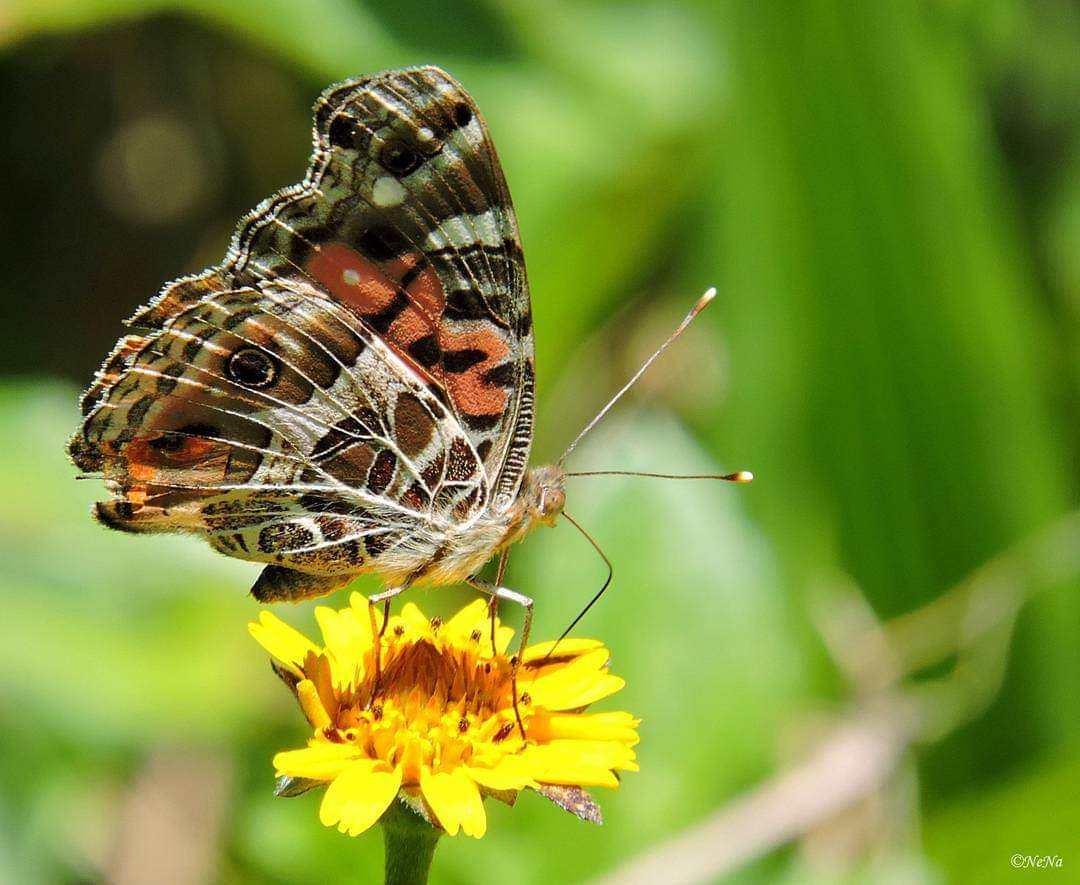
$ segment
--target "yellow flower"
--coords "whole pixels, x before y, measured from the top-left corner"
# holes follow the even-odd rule
[[[365,597],[354,593],[347,609],[315,608],[324,646],[317,645],[267,611],[249,628],[253,636],[278,661],[277,671],[292,688],[314,732],[306,748],[278,753],[273,760],[278,776],[329,784],[321,804],[320,821],[355,836],[377,822],[398,794],[451,835],[483,836],[487,824],[482,799],[489,795],[512,804],[520,790],[530,787],[584,818],[599,814],[582,787],[618,785],[617,770],[634,770],[638,720],[625,712],[585,713],[585,707],[620,690],[625,682],[607,671],[609,651],[596,640],[566,639],[549,658],[554,642],[532,645],[525,651],[517,674],[518,708],[527,739],[522,739],[513,707],[511,658],[505,653],[514,630],[496,623],[494,650],[487,604],[478,599],[446,622],[426,618],[414,604],[406,604],[400,616],[391,617],[383,632],[378,679],[371,617]]]

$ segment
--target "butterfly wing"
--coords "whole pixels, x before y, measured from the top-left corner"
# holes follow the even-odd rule
[[[348,576],[370,570],[401,579],[430,557],[451,525],[468,521],[486,506],[489,492],[478,460],[456,420],[383,341],[339,305],[311,290],[277,283],[210,294],[169,319],[160,331],[124,339],[87,395],[85,424],[70,446],[77,465],[88,471],[101,471],[116,498],[98,505],[98,516],[109,526],[132,531],[188,531],[203,535],[221,552],[310,574]]]
[[[316,104],[313,161],[304,182],[265,201],[242,222],[224,264],[199,277],[178,282],[133,320],[154,326],[215,288],[257,286],[261,281],[287,278],[309,285],[354,313],[394,351],[457,419],[482,462],[498,508],[509,506],[520,484],[532,441],[534,362],[530,301],[518,228],[508,190],[491,138],[474,102],[459,83],[436,67],[392,71],[328,88]]]
[[[387,73],[329,88],[316,104],[315,151],[305,181],[270,198],[242,220],[223,264],[172,284],[130,321],[152,331],[122,340],[83,399],[88,418],[70,448],[79,467],[104,473],[115,500],[99,505],[99,516],[110,525],[138,531],[195,530],[229,555],[276,563],[275,583],[287,587],[292,570],[324,576],[375,570],[394,580],[405,580],[439,557],[445,537],[491,508],[507,507],[521,482],[532,436],[533,347],[528,293],[516,222],[494,148],[471,98],[451,77],[433,67]]]

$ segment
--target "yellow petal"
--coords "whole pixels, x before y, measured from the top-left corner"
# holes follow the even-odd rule
[[[603,741],[615,741],[631,746],[640,741],[636,729],[639,721],[625,711],[591,714],[551,713],[547,722],[547,739],[581,739]]]
[[[507,755],[492,767],[466,766],[465,771],[472,780],[479,785],[495,791],[519,790],[536,784],[532,777],[529,764],[517,756]]]
[[[482,599],[476,599],[457,612],[443,627],[447,634],[459,638],[468,638],[474,630],[486,625],[490,632],[490,620],[488,614],[488,602]]]
[[[537,782],[568,786],[617,788],[619,784],[618,778],[608,769],[599,768],[578,764],[559,764],[539,766],[535,777]]]
[[[574,709],[587,706],[618,692],[625,686],[625,679],[604,672],[596,676],[589,685],[582,686],[577,693],[570,693],[559,702],[548,703],[549,709]]]
[[[317,780],[332,780],[348,767],[364,757],[363,750],[352,744],[340,744],[327,741],[314,741],[306,749],[280,752],[274,756],[273,763],[278,776],[284,775],[309,778]]]
[[[400,787],[400,769],[387,770],[383,764],[368,759],[352,763],[336,777],[327,789],[320,808],[320,821],[327,826],[337,826],[339,831],[354,836],[366,830],[379,820],[396,795]]]
[[[479,838],[486,832],[486,816],[477,786],[460,767],[451,771],[434,773],[427,769],[421,774],[420,786],[424,796],[445,831],[450,835],[456,835],[460,827],[464,834]]]
[[[447,641],[459,645],[465,645],[473,641],[473,635],[478,634],[482,653],[487,654],[491,653],[490,642],[492,630],[489,602],[483,599],[478,599],[463,608],[445,624],[439,634]],[[497,616],[495,622],[495,652],[501,654],[505,652],[515,634],[513,628],[503,625]]]
[[[555,740],[544,746],[545,751],[555,758],[572,758],[584,764],[603,768],[637,770],[634,751],[624,744],[610,741],[592,740]]]
[[[580,677],[587,674],[606,670],[610,655],[606,648],[601,646],[594,649],[585,651],[569,660],[554,659],[558,663],[538,669],[526,667],[524,675],[532,675],[536,681],[547,679],[559,678],[564,679]]]
[[[585,706],[619,691],[625,684],[624,680],[609,673],[606,669],[608,654],[606,649],[600,648],[587,653],[563,666],[546,670],[530,680],[519,682],[530,695],[534,705],[554,710],[576,709]]]
[[[356,617],[368,625],[369,630],[374,627],[373,635],[379,632],[382,624],[382,615],[381,606],[372,607],[368,602],[367,598],[355,591],[350,597],[350,606]]]
[[[404,786],[412,788],[418,786],[424,765],[424,759],[425,741],[417,737],[406,738],[405,747],[400,756],[399,765],[402,771],[402,782]]]
[[[505,626],[499,626],[497,620],[496,635],[496,650],[498,654],[504,654],[510,644],[515,632],[512,628]],[[488,635],[490,637],[490,629]]]
[[[409,602],[403,606],[400,617],[392,620],[391,629],[397,624],[405,627],[404,637],[412,641],[425,637],[431,637],[432,631],[430,622],[416,604]]]
[[[361,617],[352,609],[337,610],[324,606],[318,606],[315,612],[333,667],[334,684],[341,686],[356,684],[363,675],[363,663],[366,655],[373,645],[370,620],[366,610]]]
[[[249,631],[255,640],[275,658],[286,666],[297,675],[301,675],[303,662],[308,652],[320,653],[320,649],[306,637],[268,611],[262,611],[258,623],[249,623]]]
[[[310,679],[304,679],[298,683],[296,689],[299,702],[304,713],[312,727],[320,731],[331,725],[331,720],[321,700],[315,684]]]
[[[556,651],[556,660],[565,657],[577,657],[586,652],[601,648],[603,644],[599,640],[572,638],[567,638],[558,643]],[[531,645],[526,649],[523,655],[523,662],[526,663],[538,661],[548,654],[556,644],[556,639]]]
[[[616,787],[618,783],[612,769],[636,770],[633,751],[624,745],[612,742],[592,741],[558,740],[545,745],[529,745],[520,755],[529,765],[536,780],[543,783],[571,785]]]
[[[387,623],[387,627],[382,633],[383,648],[391,647],[397,644],[410,645],[424,639],[432,640],[433,634],[430,623],[424,618],[416,606],[410,603],[405,606],[400,615],[391,615]],[[377,617],[377,623],[381,623],[381,610]]]

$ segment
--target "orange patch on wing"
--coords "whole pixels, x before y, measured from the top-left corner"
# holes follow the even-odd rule
[[[140,505],[145,498],[148,487],[180,481],[193,484],[221,482],[226,478],[230,445],[221,441],[197,437],[187,437],[178,441],[177,447],[167,450],[158,449],[150,444],[159,437],[136,437],[122,451],[123,466],[127,475],[134,483],[127,493],[129,500]]]
[[[402,286],[402,281],[423,258],[419,253],[403,253],[380,265],[366,258],[352,248],[339,243],[325,244],[307,263],[307,271],[326,288],[335,299],[362,317],[380,313],[389,307]],[[409,347],[428,335],[439,339],[439,328],[445,304],[445,296],[441,282],[434,268],[427,266],[403,289],[409,303],[395,318],[383,336],[386,343],[424,379],[444,386],[441,369],[421,366],[409,354]]]
[[[128,461],[128,473],[134,479],[140,482],[152,482],[158,471],[156,467],[137,461]]]
[[[385,338],[398,353],[408,359],[407,348],[417,341],[429,335],[437,335],[438,329],[427,317],[418,311],[408,308],[396,318],[387,331]],[[429,373],[426,368],[421,367],[422,371]]]
[[[126,335],[119,342],[113,353],[103,369],[101,376],[92,384],[87,392],[87,396],[94,399],[113,386],[120,378],[126,370],[128,361],[134,356],[146,345],[147,341],[145,337],[137,335]]]
[[[307,271],[332,294],[334,298],[362,316],[381,312],[391,304],[399,286],[393,281],[373,262],[363,257],[356,251],[342,244],[329,243],[313,254],[307,263]]]
[[[453,402],[463,413],[476,416],[501,414],[506,408],[506,394],[503,388],[486,383],[483,379],[485,374],[504,359],[508,351],[506,343],[498,333],[490,329],[482,329],[451,336],[444,342],[444,350],[459,350],[474,349],[485,353],[485,359],[461,373],[450,374],[446,376],[448,391]]]
[[[422,379],[440,385],[461,413],[477,416],[500,415],[506,408],[506,390],[483,381],[486,373],[503,361],[508,351],[507,345],[496,331],[483,329],[452,335],[441,327],[446,295],[436,271],[429,264],[403,289],[410,302],[392,322],[383,337],[396,354],[410,364]],[[401,282],[423,259],[419,253],[408,252],[396,256],[379,265],[342,243],[325,244],[309,259],[306,269],[338,301],[362,317],[380,313],[390,306],[401,287]],[[409,355],[409,347],[427,336],[434,336],[444,351],[470,349],[482,350],[486,358],[462,373],[444,373],[441,366],[424,367]]]
[[[440,386],[445,387],[442,370],[438,365],[430,368],[419,365],[408,354],[409,347],[423,338],[433,336],[438,341],[441,320],[445,304],[445,297],[441,283],[435,270],[429,266],[424,268],[404,290],[410,303],[393,322],[386,333],[385,339],[397,353],[413,365],[422,377],[436,381]],[[397,257],[387,264],[386,269],[399,283],[421,258],[413,253]]]
[[[127,472],[130,477],[140,483],[152,482],[157,474],[161,461],[159,454],[150,446],[147,438],[135,438],[122,451],[126,464]]]
[[[445,296],[439,276],[429,264],[418,275],[405,290],[414,304],[431,318],[434,324],[442,315],[445,304]],[[422,260],[418,254],[409,253],[396,257],[385,265],[385,270],[391,277],[399,282],[413,269],[418,261]]]
[[[122,338],[116,353],[118,357],[125,360],[137,353],[147,344],[148,339],[140,335],[126,335]]]
[[[181,437],[177,439],[174,447],[166,450],[156,448],[151,444],[161,437],[156,435],[149,437],[139,437],[131,441],[123,450],[129,465],[129,470],[133,471],[137,468],[150,467],[155,468],[168,465],[189,464],[205,459],[210,455],[227,449],[227,445],[219,441],[196,436]]]

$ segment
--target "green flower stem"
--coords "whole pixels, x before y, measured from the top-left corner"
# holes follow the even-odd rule
[[[436,846],[442,831],[428,823],[399,800],[395,800],[383,815],[380,822],[383,828],[385,851],[385,885],[425,885]]]

